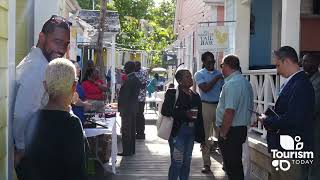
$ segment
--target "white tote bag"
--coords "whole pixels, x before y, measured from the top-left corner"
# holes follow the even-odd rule
[[[157,133],[159,137],[165,140],[168,140],[170,136],[173,124],[173,117],[169,117],[165,116],[160,113],[159,117],[156,124],[157,126]],[[175,100],[173,108],[174,108],[179,94],[179,90],[177,89],[176,88]]]

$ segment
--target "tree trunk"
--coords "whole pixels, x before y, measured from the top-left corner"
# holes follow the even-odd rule
[[[105,26],[106,12],[106,6],[107,0],[101,0],[101,8],[100,13],[98,34],[97,51],[97,67],[99,68],[101,76],[102,79],[105,80],[105,67],[103,57],[103,39]]]

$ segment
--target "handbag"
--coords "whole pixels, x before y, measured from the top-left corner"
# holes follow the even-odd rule
[[[165,116],[160,113],[159,117],[156,124],[157,126],[157,133],[158,137],[159,137],[165,140],[168,140],[171,134],[171,132],[173,124],[173,117],[169,117]],[[176,88],[175,101],[173,107],[174,110],[175,106],[175,105],[178,98],[179,92],[178,88],[177,90]]]

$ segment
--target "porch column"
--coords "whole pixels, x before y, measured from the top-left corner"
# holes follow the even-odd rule
[[[281,38],[281,46],[283,46],[287,45],[293,47],[297,52],[299,55],[300,47],[300,5],[301,1],[299,0],[282,0],[282,17]]]
[[[235,54],[239,57],[241,64],[242,70],[244,71],[249,70],[249,58],[250,38],[250,2],[244,3],[243,2],[245,1],[240,1],[236,0],[235,7],[236,8],[235,13],[235,22],[236,20],[235,29]]]
[[[234,25],[230,24],[229,34],[230,52],[234,53],[238,56],[240,60],[240,64],[243,71],[247,71],[249,68],[249,58],[250,36],[250,0],[225,0],[225,20],[228,21],[235,21]]]

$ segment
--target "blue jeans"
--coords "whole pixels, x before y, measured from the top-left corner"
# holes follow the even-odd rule
[[[190,168],[194,143],[194,127],[190,127],[185,122],[180,128],[178,133],[176,137],[171,137],[170,136],[169,141],[171,160],[171,164],[169,169],[168,178],[170,180],[177,180],[179,176],[180,180],[188,180],[189,178]]]

